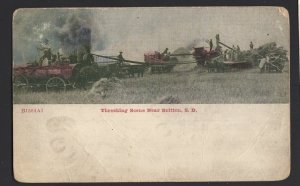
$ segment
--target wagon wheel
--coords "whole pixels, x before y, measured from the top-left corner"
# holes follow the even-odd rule
[[[13,80],[13,90],[16,91],[27,91],[29,87],[29,83],[27,78],[25,76],[21,75],[22,76],[15,76]]]
[[[46,91],[49,92],[53,91],[58,92],[64,92],[66,89],[66,84],[64,80],[62,78],[58,77],[53,77],[49,79],[46,84]]]
[[[90,89],[93,83],[98,80],[98,74],[96,70],[92,67],[91,66],[88,66],[84,67],[80,70],[79,75],[80,75],[79,79],[79,83],[81,86],[81,87],[85,89],[85,90]]]

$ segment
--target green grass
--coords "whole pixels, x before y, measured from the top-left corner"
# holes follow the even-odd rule
[[[233,72],[219,73],[214,73],[202,72],[195,70],[182,71],[176,70],[168,74],[146,74],[141,78],[127,78],[121,80],[122,86],[108,91],[108,96],[104,99],[100,96],[85,96],[89,91],[75,89],[60,93],[49,93],[42,91],[14,92],[13,98],[15,104],[80,104],[84,103],[95,104],[145,104],[158,103],[163,97],[170,96],[178,97],[182,104],[208,104],[231,103],[289,103],[289,72],[277,73],[259,73],[259,69],[250,69]]]

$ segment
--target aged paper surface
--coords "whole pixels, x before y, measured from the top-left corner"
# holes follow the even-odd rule
[[[13,24],[13,142],[14,176],[19,182],[161,182],[216,181],[260,181],[281,180],[288,177],[290,170],[290,129],[289,16],[286,9],[279,7],[180,7],[175,8],[123,8],[21,9],[15,12]]]
[[[175,108],[196,108],[198,113],[101,113],[100,108],[169,108],[169,105],[87,105],[75,105],[71,106],[61,105],[46,105],[42,114],[21,114],[21,108],[32,107],[31,105],[14,105],[14,165],[16,178],[21,181],[36,182],[43,182],[52,181],[56,182],[105,181],[208,181],[267,180],[279,180],[288,176],[290,164],[289,135],[289,104],[273,105],[238,105],[189,105],[171,106]],[[30,118],[34,116],[34,121]]]

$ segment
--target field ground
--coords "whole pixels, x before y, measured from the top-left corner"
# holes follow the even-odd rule
[[[288,103],[290,94],[289,85],[289,72],[277,73],[260,73],[258,69],[251,69],[232,72],[220,73],[210,73],[191,69],[183,71],[179,68],[168,74],[155,74],[151,75],[147,73],[144,77],[126,78],[121,80],[121,86],[116,87],[108,91],[107,97],[103,99],[100,95],[96,95],[86,96],[89,91],[75,89],[60,93],[49,93],[41,91],[14,92],[13,97],[14,104],[81,104],[85,103],[92,104],[144,104],[159,103],[161,99],[170,96],[177,97],[182,104],[216,104],[223,103],[227,104],[232,103]]]

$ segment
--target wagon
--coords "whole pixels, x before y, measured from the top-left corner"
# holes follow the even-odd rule
[[[58,65],[44,66],[15,66],[13,69],[13,86],[14,90],[26,90],[36,88],[43,88],[47,91],[65,91],[68,86],[71,86],[74,78],[74,74],[75,64],[56,64]]]
[[[101,78],[120,77],[118,78],[129,77],[134,77],[136,73],[142,78],[145,68],[144,63],[132,61],[125,60],[125,62],[131,62],[121,64],[116,56],[103,56],[95,54],[90,54],[93,56],[91,61],[87,63],[81,63],[71,64],[68,62],[55,62],[54,64],[45,66],[34,65],[18,66],[13,67],[13,84],[14,90],[42,89],[48,91],[64,91],[68,88],[79,88],[88,89],[93,83]]]

